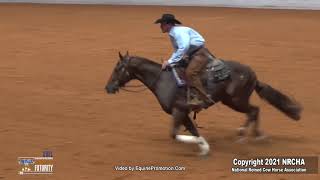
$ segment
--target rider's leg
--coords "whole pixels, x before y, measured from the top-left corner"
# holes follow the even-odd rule
[[[198,50],[191,58],[190,62],[186,70],[186,77],[189,83],[190,87],[196,89],[198,92],[198,96],[203,102],[197,99],[193,99],[189,104],[194,105],[201,105],[205,102],[205,105],[210,105],[214,103],[211,99],[207,94],[202,84],[200,77],[201,73],[204,69],[208,63],[208,59],[206,49],[202,48],[203,49]]]

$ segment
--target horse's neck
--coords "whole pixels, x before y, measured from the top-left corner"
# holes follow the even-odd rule
[[[173,101],[175,99],[176,89],[177,89],[176,84],[173,80],[171,76],[171,73],[167,72],[161,71],[161,65],[159,64],[153,63],[147,60],[142,60],[139,64],[135,66],[135,74],[138,80],[140,80],[143,84],[149,88],[156,97],[160,104],[163,110],[168,113],[171,113]]]
[[[135,74],[138,80],[140,81],[152,91],[153,91],[155,84],[159,77],[161,72],[161,68],[159,64],[153,63],[151,63],[146,60],[139,60],[141,61],[145,61],[138,64],[135,68]]]

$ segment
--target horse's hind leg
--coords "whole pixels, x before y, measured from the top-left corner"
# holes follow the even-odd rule
[[[238,132],[240,136],[244,136],[246,131],[251,124],[253,123],[253,135],[257,137],[261,135],[261,133],[259,129],[259,107],[250,104],[249,102],[249,98],[245,98],[241,100],[235,100],[231,102],[233,103],[223,103],[225,104],[231,108],[239,112],[245,113],[247,115],[247,119],[245,123],[239,128],[238,127]]]
[[[252,131],[254,136],[256,137],[260,137],[262,134],[259,129],[259,114],[260,110],[259,107],[249,104],[249,111],[245,114],[247,114],[248,120],[249,122],[253,123]]]
[[[260,113],[259,107],[254,105],[248,104],[246,109],[245,107],[243,112],[246,113],[247,119],[245,123],[239,128],[239,135],[243,135],[246,133],[240,131],[244,131],[248,129],[249,125],[253,124],[252,131],[254,136],[260,136],[261,134],[259,130],[259,111]]]
[[[250,124],[250,121],[247,119],[245,123],[237,129],[239,137],[240,136],[244,136],[245,135],[248,128]]]

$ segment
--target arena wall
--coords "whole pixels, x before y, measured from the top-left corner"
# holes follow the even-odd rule
[[[62,4],[105,4],[128,5],[159,5],[180,6],[205,6],[228,7],[240,7],[259,8],[263,8],[286,9],[305,9],[320,10],[320,0],[0,0],[0,2],[21,3],[52,3],[57,4],[61,3]]]

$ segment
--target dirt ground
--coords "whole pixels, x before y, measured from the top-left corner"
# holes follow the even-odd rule
[[[0,83],[0,120],[1,124],[0,133],[0,179],[140,179],[278,179],[282,180],[309,179],[318,179],[319,175],[231,174],[232,159],[236,157],[247,157],[279,155],[303,155],[308,156],[320,154],[319,126],[320,56],[319,46],[320,40],[320,11],[270,10],[221,8],[129,6],[65,5],[52,5],[0,4]],[[207,46],[217,57],[236,60],[249,65],[255,70],[260,80],[267,83],[300,101],[304,107],[301,121],[294,122],[271,106],[261,100],[254,94],[251,102],[261,107],[261,128],[269,137],[267,141],[259,142],[250,141],[244,144],[236,143],[236,129],[244,122],[245,116],[219,104],[198,115],[198,125],[205,127],[199,131],[208,141],[211,146],[211,155],[206,158],[199,158],[196,154],[198,150],[196,146],[178,143],[170,139],[169,134],[171,123],[170,117],[162,111],[156,100],[149,91],[138,93],[121,92],[115,95],[106,95],[104,87],[117,60],[119,51],[150,58],[158,62],[169,57],[172,51],[168,37],[153,22],[165,12],[174,13],[183,23],[196,29],[206,38]],[[17,156],[40,156],[45,149],[52,150],[54,157],[54,175],[40,175],[18,176]],[[113,170],[115,165],[133,165],[184,166],[187,170],[175,172],[122,172]]]

